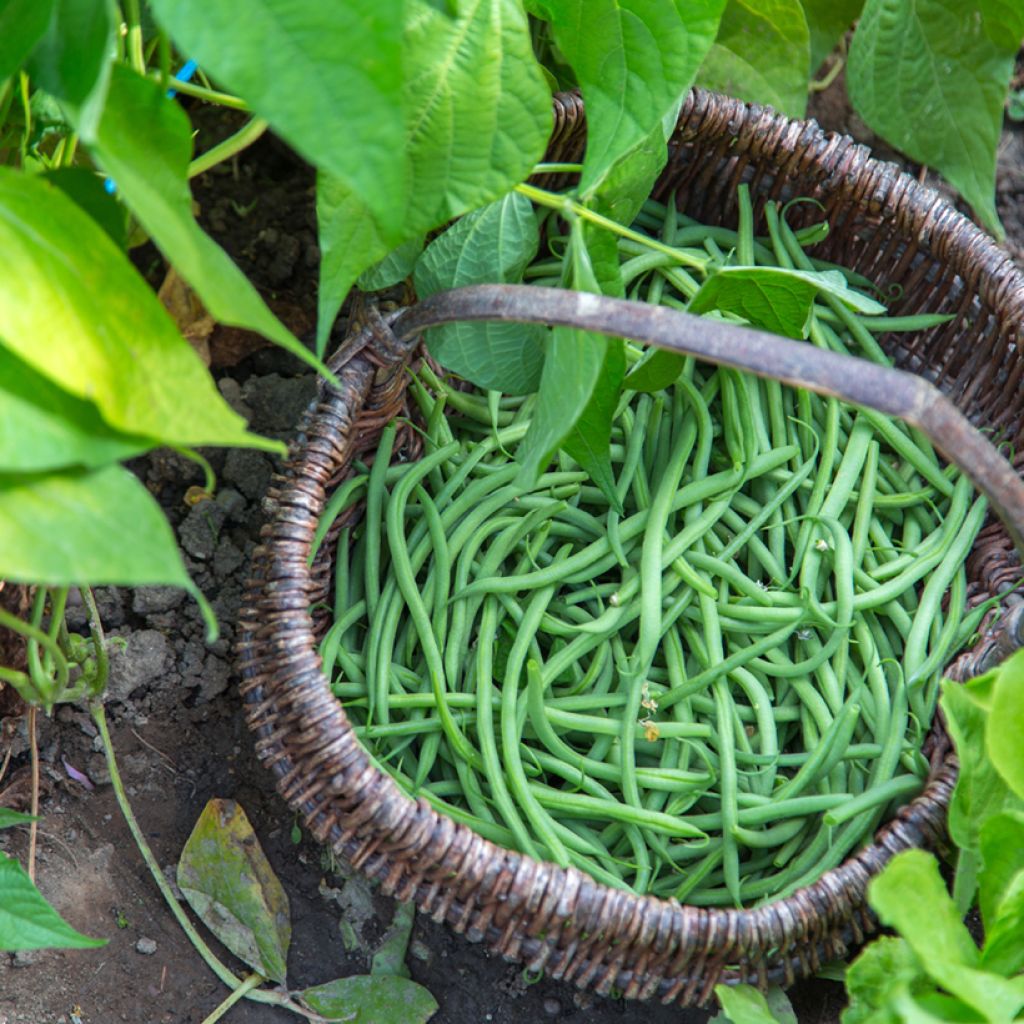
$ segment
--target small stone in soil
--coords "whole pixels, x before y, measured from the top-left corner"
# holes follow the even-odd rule
[[[108,697],[113,700],[126,701],[136,689],[161,677],[167,670],[172,653],[167,636],[155,630],[145,629],[130,634],[126,647],[115,646],[111,652]]]
[[[556,998],[547,997],[543,1003],[543,1009],[545,1014],[550,1017],[555,1017],[561,1014],[562,1008],[560,1003]]]
[[[145,937],[140,937],[135,945],[135,950],[142,955],[153,955],[157,950],[157,944],[153,939]]]
[[[185,596],[185,591],[178,587],[162,585],[136,587],[132,592],[132,610],[138,614],[145,615],[170,611],[181,604]]]

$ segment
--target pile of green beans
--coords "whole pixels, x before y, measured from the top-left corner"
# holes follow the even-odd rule
[[[584,871],[605,884],[700,905],[747,905],[792,892],[841,861],[870,835],[888,809],[920,792],[928,769],[919,747],[932,720],[941,668],[977,627],[982,611],[966,614],[966,556],[986,513],[967,480],[941,463],[923,436],[874,412],[689,359],[675,384],[658,394],[623,393],[610,448],[621,511],[563,454],[528,492],[517,486],[514,447],[527,431],[535,399],[462,391],[424,365],[409,383],[426,449],[416,462],[395,457],[395,424],[385,429],[371,469],[359,466],[329,501],[319,534],[344,513],[337,549],[334,622],[321,645],[325,671],[371,757],[405,789],[498,844]],[[818,268],[775,208],[768,210],[769,238],[753,240],[748,216],[739,233],[704,228],[649,202],[635,225],[710,260]],[[641,299],[683,305],[700,281],[680,264],[626,242],[620,247],[629,290]],[[871,331],[881,326],[824,297],[815,308],[809,344],[887,362]],[[886,318],[884,330],[913,329],[924,321]],[[633,365],[649,356],[630,347]]]

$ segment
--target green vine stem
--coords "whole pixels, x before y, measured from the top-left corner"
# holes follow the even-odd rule
[[[109,657],[102,622],[92,589],[87,586],[83,586],[80,591],[87,610],[87,619],[93,643],[96,667],[94,677],[89,683],[89,691],[91,696],[100,696],[105,691],[109,675]]]
[[[253,118],[238,131],[199,156],[190,163],[188,170],[189,179],[193,178],[214,166],[231,158],[257,141],[267,130],[269,126],[267,121],[261,118]]]
[[[221,982],[234,992],[248,983],[235,976],[233,972],[219,960],[196,930],[174,894],[143,834],[129,802],[116,760],[103,704],[99,698],[93,698],[89,704],[90,713],[102,739],[106,763],[117,803],[141,856],[172,914],[198,953]],[[313,1021],[321,1022],[326,1019],[294,1003],[286,992],[267,990],[250,987],[238,997],[277,1006]]]
[[[250,975],[235,988],[222,1003],[217,1006],[200,1024],[214,1024],[222,1018],[232,1007],[249,993],[259,987],[266,979],[258,973]]]
[[[175,80],[173,86],[176,92],[198,98],[214,104],[242,111],[249,111],[247,104],[241,99],[233,95],[215,90],[190,82]],[[159,70],[149,76],[155,80],[159,81]]]
[[[538,205],[560,212],[569,217],[576,217],[608,230],[622,238],[628,239],[649,249],[668,256],[680,265],[704,271],[707,267],[708,261],[629,228],[590,209],[568,196],[552,193],[525,183],[515,185],[515,191],[523,195]]]

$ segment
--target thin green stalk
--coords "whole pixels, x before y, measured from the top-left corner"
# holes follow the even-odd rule
[[[214,1024],[218,1021],[238,1002],[250,992],[257,988],[267,979],[257,973],[250,975],[236,988],[232,991],[224,1001],[220,1004],[203,1020],[201,1024]]]
[[[237,132],[192,161],[189,166],[188,175],[190,179],[204,172],[217,164],[224,162],[254,143],[265,133],[269,126],[267,121],[261,118],[253,118]]]
[[[204,473],[204,491],[211,496],[216,492],[217,484],[216,475],[209,461],[196,450],[188,447],[171,446],[175,452],[198,465]]]
[[[221,962],[198,933],[176,898],[143,834],[129,802],[117,763],[102,702],[94,698],[89,705],[90,713],[102,739],[107,767],[118,805],[138,849],[153,879],[172,914],[196,950],[220,981],[233,991],[246,984]],[[313,1021],[321,1021],[325,1019],[301,1007],[292,1001],[286,993],[253,988],[243,993],[244,997],[257,1002],[276,1005]]]
[[[579,163],[549,162],[542,162],[535,165],[531,175],[537,175],[553,173],[581,173],[583,165]]]
[[[625,226],[590,209],[567,196],[554,194],[524,183],[515,186],[515,190],[537,204],[587,221],[669,257],[678,264],[701,270],[705,269],[710,260],[698,258]]]
[[[95,675],[89,686],[91,696],[99,696],[105,691],[109,673],[109,657],[106,646],[106,641],[101,619],[92,589],[85,585],[80,591],[87,610],[87,617],[90,633],[95,651],[96,667]]]
[[[249,111],[247,104],[241,99],[233,95],[204,87],[193,82],[187,82],[175,79],[173,87],[177,93],[195,97],[222,106],[243,111]],[[149,76],[159,81],[161,74],[157,71]]]
[[[128,54],[132,68],[140,74],[146,74],[146,63],[144,54],[140,4],[138,0],[126,0],[125,9],[128,32],[127,37]]]

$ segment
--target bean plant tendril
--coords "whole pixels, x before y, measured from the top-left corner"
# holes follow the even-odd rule
[[[978,626],[984,608],[967,612],[965,558],[985,516],[985,501],[916,432],[871,411],[681,357],[662,391],[638,390],[664,370],[663,355],[627,345],[630,368],[610,438],[615,495],[598,486],[563,452],[527,491],[518,482],[514,453],[534,414],[536,397],[474,392],[424,362],[410,380],[424,457],[392,461],[396,425],[386,428],[372,470],[359,464],[330,501],[319,536],[341,517],[336,556],[335,620],[322,642],[323,667],[371,757],[407,791],[498,844],[587,873],[603,884],[700,905],[752,905],[806,886],[865,842],[886,814],[921,791],[928,771],[920,746],[932,720],[941,669]],[[813,261],[803,249],[827,229],[792,232],[778,208],[768,206],[768,236],[754,238],[748,197],[742,193],[740,232],[702,227],[656,202],[647,203],[618,249],[629,296],[684,308],[706,277],[725,265],[776,266],[836,277],[836,268]],[[866,317],[837,298],[823,288],[811,309],[808,344],[887,363],[874,333],[931,327],[942,318]],[[566,245],[549,217],[546,251],[526,274],[528,280],[558,284]],[[867,282],[841,271],[852,292]]]

